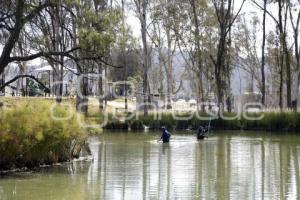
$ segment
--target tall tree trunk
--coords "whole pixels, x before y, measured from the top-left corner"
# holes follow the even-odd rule
[[[280,34],[280,40],[282,56],[281,58],[283,63],[284,61],[286,62],[281,64],[284,65],[286,70],[286,83],[287,91],[286,89],[287,96],[286,101],[287,99],[287,107],[290,108],[292,107],[291,96],[291,80],[290,63],[290,59],[289,52],[288,48],[286,27],[287,23],[287,15],[288,9],[287,4],[284,12],[283,14],[284,4],[285,6],[286,2],[282,0],[278,0],[278,26]],[[280,72],[283,73],[283,72],[284,71]],[[283,16],[284,13],[284,17]]]
[[[144,70],[143,75],[143,97],[144,105],[143,107],[144,111],[144,115],[147,116],[148,114],[148,96],[149,96],[148,92],[149,88],[148,83],[148,56],[147,37],[147,13],[146,11],[148,2],[146,0],[142,0],[142,10],[140,14],[141,27],[141,31],[143,47],[143,66]]]
[[[265,104],[266,93],[265,72],[265,52],[266,34],[266,12],[267,0],[264,0],[263,20],[263,30],[262,53],[261,69],[261,73],[262,89],[261,87],[262,97],[261,102],[264,106]]]
[[[299,53],[298,38],[298,31],[297,31],[293,34],[295,34],[294,38],[295,44],[295,49],[296,65],[296,69],[297,69],[296,73],[296,77],[295,94],[294,107],[294,111],[297,111],[298,105],[298,101],[299,101],[298,99],[300,95],[299,87],[300,81],[300,57]]]
[[[225,59],[224,57],[226,54],[226,44],[225,46],[226,40],[226,31],[224,25],[222,25],[221,28],[220,33],[220,37],[219,41],[218,46],[217,60],[215,66],[215,73],[217,92],[217,102],[219,109],[219,114],[224,111],[223,98],[223,86],[222,75],[225,63]]]
[[[123,62],[124,72],[124,93],[125,101],[124,99],[125,106],[125,110],[127,113],[128,107],[127,90],[127,80],[126,82],[127,76],[127,70],[126,55],[126,48],[125,43],[120,44],[122,45],[121,49],[122,49]],[[123,41],[126,41],[125,24],[125,4],[124,0],[121,1],[122,7],[122,33]]]
[[[10,56],[13,49],[20,36],[21,31],[24,25],[23,19],[24,5],[25,2],[22,0],[17,0],[16,4],[15,25],[13,29],[10,33],[10,35],[2,50],[2,52],[0,58],[0,76],[4,71],[5,67],[10,63]]]
[[[287,81],[286,79],[287,91],[287,106],[288,108],[292,108],[292,104],[291,91],[291,76],[290,59],[290,55],[287,45],[286,36],[285,38],[285,42],[284,49],[285,55],[286,71],[286,77]]]
[[[76,84],[78,85],[76,92],[76,108],[77,112],[84,113],[82,114],[87,115],[88,113],[88,97],[87,99],[88,91],[88,78],[85,76],[81,76],[84,75],[85,75],[86,71],[84,67],[82,67],[80,61],[76,61],[76,65],[79,77],[77,81],[80,81]],[[75,17],[73,17],[72,20],[73,25],[72,27],[73,35],[75,36],[72,41],[72,45],[74,46],[78,45],[77,36],[78,33],[77,32],[78,29]],[[76,9],[77,13],[80,13],[80,10],[78,6],[76,6]],[[76,52],[77,55],[75,56],[79,57],[82,52]]]
[[[167,45],[168,43],[167,56],[167,68],[166,72],[167,76],[167,106],[166,106],[168,110],[171,109],[172,109],[172,103],[173,85],[173,71],[172,60],[171,45],[170,31],[169,27],[166,27]]]
[[[0,87],[2,87],[5,83],[5,73],[1,73],[3,74],[0,74]],[[5,86],[2,91],[1,89],[0,92],[2,92],[4,95],[5,97]]]
[[[159,48],[158,52],[159,50],[159,82],[160,80],[159,87],[159,93],[162,101],[163,98],[165,101],[164,88],[163,82],[164,78],[163,68],[164,64],[164,60],[162,52],[162,50],[161,46],[157,47]]]
[[[227,45],[227,50],[225,56],[226,54],[226,73],[225,71],[226,79],[226,104],[227,110],[230,114],[232,111],[231,94],[231,68],[230,70],[231,62],[231,53],[230,55],[232,42],[231,30],[231,26],[229,29],[229,35]]]
[[[299,8],[298,10],[296,22],[295,24],[293,15],[294,16],[292,12],[292,7],[291,2],[288,2],[290,17],[291,24],[293,29],[294,45],[294,49],[296,61],[296,83],[294,89],[294,98],[293,103],[292,101],[294,111],[297,112],[298,107],[298,103],[300,94],[299,90],[300,78],[300,57],[299,53],[300,49],[299,44],[299,34],[300,16],[300,12]]]
[[[102,64],[100,64],[98,69],[99,77],[98,83],[99,97],[99,110],[101,113],[104,109],[104,100],[103,83]]]
[[[280,109],[283,109],[283,72],[284,58],[282,50],[280,52],[280,81],[279,85],[280,83],[279,88],[279,105]]]
[[[127,77],[127,68],[126,57],[124,57],[124,93],[125,101],[124,99],[125,106],[125,110],[127,113],[128,107],[128,94],[127,89],[128,91],[127,84],[127,79],[126,81]]]
[[[199,87],[198,85],[199,93],[199,99],[203,104],[204,98],[204,93],[202,77],[203,73],[202,60],[202,55],[200,43],[200,36],[199,23],[198,16],[196,8],[196,2],[195,0],[191,0],[190,2],[192,7],[193,12],[193,16],[195,27],[195,40],[197,55],[197,60],[196,58],[199,73],[197,73],[199,81],[198,80]],[[201,111],[204,111],[205,107],[203,106],[205,105],[201,106]]]
[[[108,91],[107,87],[108,83],[107,82],[107,66],[104,67],[105,80],[104,85],[105,85],[104,90],[105,88],[105,94],[104,101],[105,109],[107,107],[108,99],[108,95],[107,97],[108,92],[107,89]]]
[[[79,84],[79,91],[77,91],[76,100],[76,109],[77,111],[83,113],[86,117],[88,113],[88,79],[85,75],[84,77],[79,79],[80,83]]]
[[[284,1],[285,6],[284,17],[284,31],[283,40],[285,57],[286,71],[286,76],[287,94],[287,106],[288,108],[292,108],[292,86],[291,71],[290,58],[290,54],[288,46],[287,35],[287,28],[288,10],[288,2],[286,1]]]
[[[58,51],[63,49],[63,31],[60,27],[60,8],[57,6],[53,8],[55,13],[54,18],[55,36],[55,42],[54,47],[55,45],[55,51]],[[56,101],[57,103],[61,103],[62,101],[63,83],[63,58],[64,60],[63,56],[58,56],[58,61],[59,59],[61,63],[60,64],[56,64],[57,68],[55,69],[57,70],[56,75],[57,76],[56,83]]]

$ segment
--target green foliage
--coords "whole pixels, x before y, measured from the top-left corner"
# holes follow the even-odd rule
[[[92,9],[85,5],[80,5],[80,17],[78,18],[79,30],[79,39],[80,45],[83,51],[87,53],[90,52],[99,56],[103,56],[111,46],[116,40],[116,30],[118,29],[121,18],[121,13],[117,10],[109,11],[104,11],[98,12]]]
[[[86,138],[87,134],[82,127],[79,126],[77,119],[77,115],[75,111],[63,106],[56,106],[51,113],[51,104],[48,102],[36,101],[35,104],[29,103],[20,103],[13,108],[1,111],[0,116],[0,169],[7,169],[25,167],[34,167],[45,164],[51,164],[70,160],[79,154],[80,149]],[[66,120],[57,120],[53,119],[52,115],[59,118],[71,116]]]

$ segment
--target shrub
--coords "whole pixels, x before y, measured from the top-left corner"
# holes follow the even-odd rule
[[[79,155],[80,150],[87,136],[86,132],[79,124],[77,120],[78,115],[73,110],[63,106],[56,106],[51,114],[51,103],[43,101],[35,101],[35,104],[28,102],[17,103],[13,108],[2,110],[0,114],[0,169],[6,169],[26,167],[35,167],[40,165],[57,163],[58,162],[68,161]],[[52,114],[56,117],[66,117],[71,116],[66,120],[56,120],[50,115]]]

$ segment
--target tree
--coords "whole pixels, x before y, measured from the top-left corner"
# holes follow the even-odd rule
[[[282,51],[280,49],[280,40],[278,31],[274,32],[275,31],[270,31],[266,38],[267,45],[266,52],[266,61],[270,67],[272,82],[272,89],[271,94],[272,93],[279,97],[279,101],[278,103],[280,107],[281,109],[283,105],[283,72],[282,74],[283,68],[283,60],[281,59],[282,55]]]
[[[249,23],[244,16],[239,17],[237,21],[237,29],[235,34],[236,46],[238,53],[235,58],[235,63],[241,68],[248,73],[250,77],[249,90],[248,92],[254,92],[254,85],[255,81],[258,84],[257,87],[262,94],[262,79],[260,75],[260,61],[259,56],[257,50],[259,48],[257,39],[258,25],[259,21],[257,15],[253,15]]]
[[[77,18],[73,18],[74,22],[73,33],[73,46],[80,46],[80,51],[78,51],[76,55],[72,57],[76,64],[78,74],[81,78],[79,80],[79,91],[77,91],[77,100],[76,104],[77,110],[87,114],[88,108],[88,95],[89,74],[95,74],[99,73],[99,66],[103,65],[118,68],[121,66],[116,66],[107,62],[110,56],[110,50],[111,46],[116,40],[116,33],[119,29],[119,23],[121,19],[119,11],[114,9],[107,10],[105,1],[84,1],[86,2],[75,3],[74,6]]]
[[[280,45],[281,51],[280,62],[283,68],[285,67],[286,83],[286,89],[287,97],[286,95],[287,103],[287,107],[290,108],[292,107],[292,103],[291,88],[292,87],[291,74],[290,52],[289,49],[287,39],[288,32],[287,31],[287,23],[289,6],[288,1],[284,0],[277,0],[271,1],[276,3],[277,5],[278,17],[277,19],[272,13],[268,11],[266,7],[263,7],[260,5],[254,0],[251,1],[255,4],[255,5],[261,9],[272,18],[276,25],[277,30],[278,28],[280,39]],[[282,100],[279,107],[282,108],[283,106]],[[285,74],[281,74],[282,80]],[[281,73],[284,73],[283,69],[282,71],[281,69]]]
[[[164,68],[165,73],[162,74],[161,80],[163,80],[163,75],[166,74],[166,95],[163,94],[163,85],[162,83],[161,94],[166,97],[166,109],[172,109],[172,97],[174,93],[174,87],[173,62],[174,57],[176,50],[176,38],[175,29],[177,18],[177,14],[179,10],[175,0],[157,0],[150,3],[150,7],[151,5],[150,11],[151,23],[152,27],[151,32],[148,30],[148,34],[151,40],[155,47],[154,50],[156,50],[158,54],[159,64],[161,68]]]
[[[82,1],[64,1],[46,0],[42,2],[38,1],[25,1],[18,0],[9,2],[1,1],[0,32],[2,36],[0,41],[4,47],[1,53],[0,60],[0,75],[8,65],[13,62],[23,62],[39,58],[45,58],[53,68],[56,76],[56,81],[59,81],[56,94],[58,102],[61,102],[62,90],[62,84],[64,73],[69,68],[65,66],[66,62],[76,67],[77,71],[76,75],[83,78],[79,78],[79,89],[77,92],[77,109],[87,114],[88,86],[90,79],[89,74],[95,74],[99,73],[99,65],[105,65],[113,67],[117,67],[107,62],[111,45],[115,42],[116,32],[118,30],[119,16],[119,11],[114,9],[106,10],[106,2],[103,0],[98,1],[94,0]],[[21,74],[21,77],[27,74]],[[12,80],[17,80],[16,77]]]
[[[145,116],[148,115],[148,108],[147,104],[149,103],[150,93],[149,89],[150,91],[148,80],[149,59],[149,53],[147,41],[147,8],[149,4],[148,0],[134,0],[134,2],[136,10],[137,15],[140,22],[142,39],[143,53],[143,97],[144,105],[143,107]]]
[[[28,55],[12,56],[12,51],[17,48],[16,44],[20,38],[21,32],[25,32],[29,31],[23,28],[29,25],[47,8],[59,5],[54,1],[47,0],[40,4],[39,1],[29,1],[17,0],[15,1],[1,1],[0,5],[2,14],[0,20],[0,29],[1,35],[5,35],[5,37],[2,37],[1,42],[3,45],[3,49],[1,53],[0,60],[0,74],[2,74],[4,70],[8,65],[9,63],[21,61],[27,61],[35,59],[41,57],[47,57],[61,55],[67,55],[79,49],[75,47],[69,50],[62,52],[56,52],[52,51],[46,52],[42,51],[29,54]],[[33,52],[28,50],[27,52]]]
[[[299,90],[300,80],[300,53],[299,38],[299,34],[300,16],[300,10],[299,8],[294,11],[293,10],[294,5],[290,2],[292,1],[288,1],[289,10],[290,18],[291,26],[292,24],[294,43],[294,49],[296,61],[296,81],[294,93],[295,96],[293,102],[294,106],[293,104],[294,111],[297,111],[297,107],[299,99],[298,99],[300,94]],[[294,18],[294,16],[293,12],[297,13],[295,14],[296,18]],[[300,2],[298,0],[298,7]]]
[[[212,70],[210,58],[203,55],[213,55],[216,50],[214,46],[216,36],[215,31],[217,23],[215,18],[213,9],[207,0],[196,1],[192,0],[187,0],[177,4],[179,8],[177,9],[185,12],[177,12],[176,23],[174,27],[177,44],[177,46],[185,62],[186,70],[187,75],[190,77],[192,87],[194,91],[197,100],[197,104],[200,105],[200,102],[208,101],[208,95],[211,91],[212,85],[211,81],[212,79]],[[204,110],[204,104],[200,109]]]
[[[232,0],[213,0],[214,8],[215,8],[215,12],[219,25],[219,39],[217,47],[217,55],[216,59],[211,55],[212,62],[214,63],[215,67],[215,78],[217,90],[216,89],[218,105],[219,109],[219,113],[223,111],[224,107],[223,108],[224,87],[223,87],[225,84],[222,76],[225,71],[225,56],[226,58],[228,51],[227,53],[226,43],[228,38],[228,34],[230,31],[233,24],[240,12],[244,4],[245,0],[243,0],[241,5],[237,13],[234,16],[233,9],[234,5]]]
[[[261,87],[262,99],[261,101],[263,105],[265,105],[266,91],[265,71],[265,52],[266,34],[266,14],[267,4],[267,0],[264,0],[263,11],[263,32],[262,45],[262,49],[261,66],[261,79],[262,85]]]

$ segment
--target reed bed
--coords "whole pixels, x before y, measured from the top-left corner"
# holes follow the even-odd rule
[[[83,147],[88,134],[78,122],[78,119],[82,117],[77,114],[74,109],[67,106],[59,105],[53,106],[53,101],[47,101],[34,99],[30,101],[10,102],[5,108],[1,108],[0,113],[0,170],[5,170],[9,169],[26,167],[28,168],[37,167],[43,165],[50,165],[55,163],[68,161],[78,156],[82,147]]]

